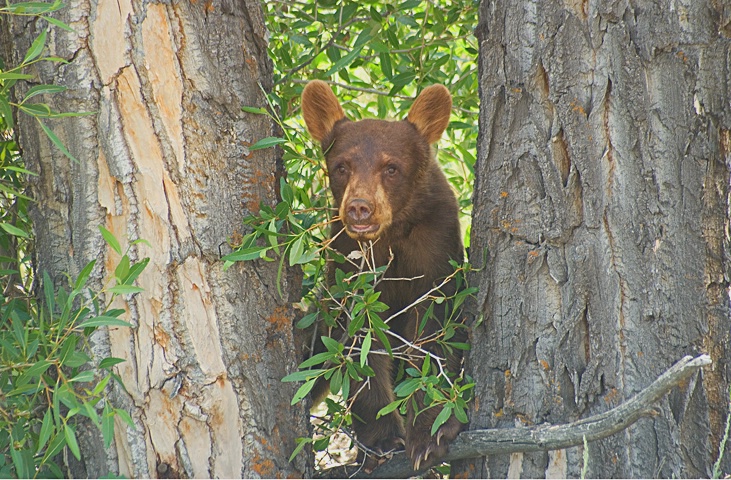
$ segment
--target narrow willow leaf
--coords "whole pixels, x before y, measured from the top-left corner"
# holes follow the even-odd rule
[[[295,404],[307,396],[314,386],[316,379],[311,379],[306,382],[298,389],[293,398],[291,402],[291,406]]]
[[[47,127],[39,118],[38,121],[43,130],[55,146],[68,158],[74,162],[79,163],[77,159],[72,155],[52,130]]]
[[[111,408],[109,403],[107,402],[104,407],[102,415],[101,424],[101,428],[104,440],[105,449],[110,447],[114,433],[114,413]]]
[[[436,418],[432,426],[431,431],[432,437],[436,433],[440,426],[442,426],[448,420],[452,413],[452,407],[449,405],[445,405],[441,412]]]
[[[390,403],[378,411],[376,418],[380,418],[394,411],[402,404],[403,400],[397,400]]]
[[[80,460],[81,456],[79,447],[74,430],[68,424],[64,424],[64,435],[68,446],[74,456],[78,460]]]
[[[33,42],[28,50],[22,63],[25,64],[39,57],[42,52],[46,42],[47,35],[47,31],[45,29]]]
[[[123,295],[139,293],[143,292],[144,290],[143,288],[132,285],[119,284],[108,289],[109,292],[115,294],[119,295]]]
[[[286,143],[286,139],[281,138],[277,137],[267,137],[258,141],[254,144],[248,147],[250,151],[262,149],[267,148],[281,144]]]
[[[122,250],[119,242],[113,234],[103,226],[99,225],[99,229],[103,237],[106,242],[114,251],[120,255],[122,255]]]
[[[97,316],[85,321],[75,327],[78,329],[83,329],[89,327],[109,326],[116,327],[126,327],[130,328],[134,326],[130,323],[114,317],[104,316]]]
[[[28,233],[19,228],[7,223],[3,222],[0,223],[0,227],[8,233],[14,236],[25,238],[29,238]]]
[[[360,355],[360,363],[361,367],[365,366],[367,359],[368,354],[370,351],[372,340],[371,332],[368,332],[365,337],[362,343]]]
[[[24,98],[22,104],[34,96],[44,94],[50,94],[62,92],[66,90],[66,87],[58,85],[36,85],[28,90]]]
[[[39,434],[38,444],[37,447],[36,454],[39,454],[43,449],[50,438],[53,430],[53,422],[52,415],[50,409],[47,409],[44,415],[41,428]]]

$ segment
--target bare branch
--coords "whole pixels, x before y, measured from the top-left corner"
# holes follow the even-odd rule
[[[588,441],[595,441],[609,436],[625,429],[642,417],[656,414],[652,405],[675,387],[697,372],[702,367],[712,364],[710,357],[704,354],[697,357],[686,356],[670,368],[646,388],[624,403],[604,413],[593,416],[566,425],[552,425],[548,424],[531,427],[463,431],[450,446],[450,451],[443,461],[451,461],[505,453],[557,450],[583,444],[584,437]],[[402,478],[417,475],[422,472],[413,472],[409,460],[403,452],[399,452],[369,475],[361,471],[354,478]],[[323,476],[328,477],[347,474],[342,467],[331,471],[323,472]]]

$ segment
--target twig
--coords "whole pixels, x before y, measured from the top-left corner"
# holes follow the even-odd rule
[[[624,403],[606,412],[564,425],[553,425],[547,424],[533,427],[475,430],[462,432],[450,446],[450,452],[444,457],[443,461],[451,461],[504,453],[545,451],[562,449],[583,444],[584,438],[588,441],[600,440],[625,429],[642,417],[656,414],[653,405],[673,388],[694,374],[702,367],[712,364],[710,357],[704,354],[697,357],[686,356],[666,371],[646,388]],[[411,464],[404,452],[397,452],[393,458],[377,468],[369,476],[359,472],[356,478],[403,478],[417,475],[425,470],[418,472],[412,470]],[[341,470],[336,472],[323,471],[324,478],[343,474]]]

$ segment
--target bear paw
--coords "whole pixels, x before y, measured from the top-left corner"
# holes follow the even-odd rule
[[[423,468],[437,464],[441,458],[445,456],[449,450],[449,443],[455,439],[465,426],[454,417],[452,417],[443,425],[438,430],[434,436],[431,436],[429,430],[420,435],[409,435],[409,441],[407,441],[407,452],[411,460],[413,469],[417,471]]]
[[[370,452],[365,454],[365,457],[362,462],[363,470],[368,474],[372,473],[375,469],[386,461],[396,451],[403,450],[405,443],[403,439],[399,436],[395,436],[390,438],[381,440],[375,445],[369,447]]]

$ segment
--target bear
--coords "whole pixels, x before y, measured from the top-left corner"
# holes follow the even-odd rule
[[[324,154],[329,184],[337,211],[331,230],[331,247],[344,256],[359,250],[359,242],[372,242],[372,254],[377,267],[389,264],[386,274],[390,281],[379,282],[380,300],[389,307],[382,318],[404,311],[389,323],[389,328],[409,342],[425,340],[422,347],[447,360],[447,371],[459,373],[462,360],[459,350],[444,351],[437,343],[427,338],[442,329],[440,320],[445,314],[444,305],[434,304],[434,315],[419,332],[426,306],[422,304],[409,308],[416,300],[455,271],[450,261],[463,262],[463,249],[456,197],[435,158],[432,147],[440,138],[448,125],[453,99],[444,85],[430,85],[417,96],[404,120],[390,121],[377,119],[349,120],[332,90],[326,82],[314,79],[306,85],[301,97],[302,114],[309,133],[319,143]],[[357,439],[372,451],[383,453],[403,444],[415,470],[434,464],[447,453],[449,444],[464,427],[453,415],[432,437],[431,428],[441,409],[433,408],[417,414],[409,401],[405,423],[398,411],[377,418],[378,410],[394,401],[394,359],[386,355],[370,355],[367,361],[376,374],[363,389],[361,383],[351,386],[350,392],[360,392],[353,402],[353,427]],[[369,471],[378,465],[378,459],[369,456],[363,466]],[[455,294],[453,279],[440,290],[448,295]],[[416,398],[419,410],[423,409],[424,392],[417,391]],[[356,269],[346,263],[339,267],[347,272]]]

